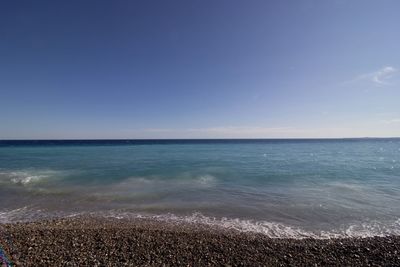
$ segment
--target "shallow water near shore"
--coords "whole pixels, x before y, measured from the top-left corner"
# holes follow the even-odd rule
[[[114,140],[92,141],[0,141],[0,222],[33,221],[42,219],[90,214],[98,216],[121,218],[151,218],[156,220],[206,224],[246,231],[263,233],[271,237],[315,238],[338,237],[400,235],[400,139],[309,139],[305,140]]]

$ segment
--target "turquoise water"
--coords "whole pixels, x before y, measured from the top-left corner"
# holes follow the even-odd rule
[[[347,139],[343,140],[219,140],[77,141],[42,141],[34,142],[12,141],[0,141],[0,222],[36,220],[51,217],[91,214],[121,218],[149,217],[159,220],[197,222],[249,231],[261,232],[273,237],[305,237],[362,236],[400,234],[400,139]]]

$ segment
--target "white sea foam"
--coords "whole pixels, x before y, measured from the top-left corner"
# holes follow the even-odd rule
[[[395,221],[390,223],[382,224],[381,222],[375,221],[367,223],[364,223],[351,225],[347,228],[345,232],[347,236],[359,236],[363,237],[374,236],[400,235],[400,218]]]
[[[198,177],[196,181],[201,185],[206,187],[213,186],[214,186],[216,182],[216,178],[214,176],[210,175],[206,174],[208,175],[202,175]]]
[[[192,214],[187,216],[181,216],[170,213],[157,215],[140,214],[127,212],[106,212],[101,214],[101,216],[110,218],[123,219],[148,219],[163,222],[178,224],[203,225],[218,229],[224,229],[242,232],[257,233],[265,235],[272,238],[294,238],[298,239],[303,238],[319,238],[317,234],[300,229],[300,228],[288,226],[280,223],[263,221],[246,220],[235,218],[234,219],[225,217],[219,218],[206,216],[198,212]],[[93,213],[90,215],[98,215],[98,213]]]
[[[375,221],[349,225],[327,231],[317,230],[313,231],[301,229],[300,227],[291,226],[276,222],[248,220],[235,218],[218,218],[206,216],[200,213],[194,213],[188,216],[180,216],[173,214],[149,215],[126,213],[112,213],[102,214],[106,217],[112,217],[122,219],[136,218],[157,220],[163,222],[177,223],[198,224],[205,225],[222,229],[226,229],[244,232],[263,234],[271,238],[290,238],[301,239],[305,238],[326,239],[335,238],[358,237],[364,238],[368,237],[396,235],[400,235],[400,219],[390,223],[384,223]]]
[[[24,213],[28,211],[28,207],[23,207],[21,208],[14,209],[12,210],[0,211],[0,223],[7,223],[15,221],[19,221],[20,218],[24,216]]]
[[[381,222],[375,221],[346,225],[335,229],[327,230],[305,230],[301,228],[276,222],[264,221],[259,221],[225,217],[219,218],[207,216],[197,212],[187,216],[176,215],[171,213],[157,215],[115,211],[93,212],[48,212],[38,209],[31,209],[27,207],[23,207],[14,210],[0,211],[0,223],[20,222],[33,221],[52,218],[68,218],[88,215],[96,217],[100,217],[122,219],[146,219],[169,223],[178,224],[203,225],[218,229],[224,229],[242,232],[262,234],[272,238],[288,238],[301,239],[308,238],[323,239],[338,238],[359,237],[363,238],[379,236],[400,235],[400,218],[391,222]]]
[[[49,179],[53,179],[60,176],[62,173],[61,171],[47,170],[20,170],[16,171],[4,171],[0,172],[0,182],[9,182],[13,184],[26,186],[28,185],[32,185],[44,182]]]
[[[12,176],[16,176],[10,180],[16,184],[20,184],[25,185],[38,182],[43,179],[47,177],[48,176],[42,175],[28,175],[25,173],[19,173]]]

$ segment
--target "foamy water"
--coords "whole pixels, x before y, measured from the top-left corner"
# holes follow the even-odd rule
[[[85,216],[101,218],[128,219],[146,219],[175,224],[203,225],[211,227],[215,229],[230,230],[249,233],[263,234],[271,238],[293,238],[298,239],[309,238],[322,239],[355,237],[360,238],[373,237],[377,236],[381,237],[395,235],[400,235],[400,219],[389,223],[384,223],[377,221],[365,222],[349,225],[343,225],[338,228],[327,230],[306,230],[296,227],[275,222],[246,220],[236,218],[228,218],[224,217],[220,218],[206,216],[200,213],[196,213],[186,216],[180,216],[173,214],[164,214],[154,215],[135,213],[111,211],[107,212],[79,212],[73,213],[69,212],[57,212],[47,213],[41,210],[30,210],[27,206],[16,210],[0,212],[0,223],[29,222],[40,220],[63,218],[71,218]]]

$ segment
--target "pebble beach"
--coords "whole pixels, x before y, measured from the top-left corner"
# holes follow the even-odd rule
[[[98,218],[83,217],[77,218],[56,219],[36,222],[1,224],[0,229],[0,243],[8,259],[16,266],[221,266],[344,266],[400,266],[400,236],[380,237],[329,239],[291,239],[269,238],[261,234],[246,233],[225,229],[220,229],[202,225],[163,222],[148,220],[123,220],[107,218]]]

